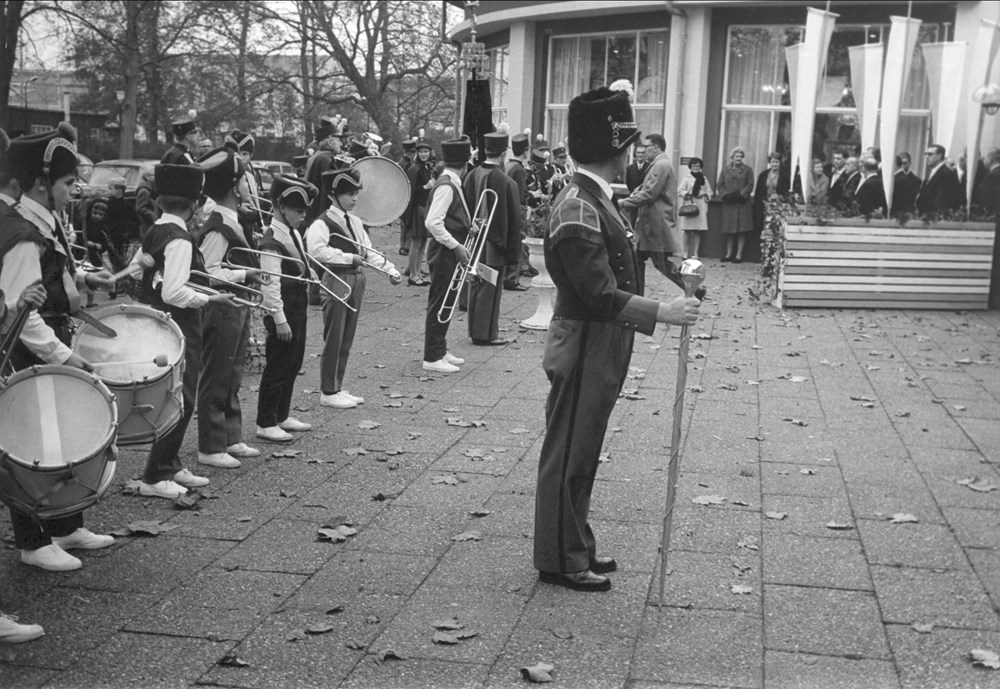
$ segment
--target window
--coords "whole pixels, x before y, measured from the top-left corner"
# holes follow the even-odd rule
[[[668,31],[661,30],[626,33],[552,37],[550,42],[545,134],[552,145],[565,141],[567,134],[568,104],[576,95],[621,79],[628,79],[635,89],[634,112],[639,129],[645,134],[663,132],[667,73]]]
[[[509,46],[503,46],[487,51],[490,57],[491,95],[493,122],[494,126],[498,126],[503,122],[507,122],[508,104],[509,62]]]
[[[50,131],[55,128],[51,126],[45,125],[32,124],[30,127],[30,134],[39,134],[44,133]]]
[[[775,150],[790,158],[791,140],[791,113],[788,70],[785,60],[785,48],[803,41],[804,26],[731,26],[729,30],[722,124],[723,140],[719,155],[720,168],[728,163],[729,150],[738,145],[747,151],[746,163],[758,172],[765,168],[768,152]],[[860,147],[860,132],[850,80],[849,47],[866,43],[888,42],[890,25],[836,25],[831,41],[826,71],[820,85],[816,114],[813,155],[829,161],[834,150],[842,149],[857,152]],[[927,142],[930,118],[928,85],[920,45],[937,40],[938,25],[922,24],[907,92],[904,99],[897,141],[901,148],[912,153],[923,149]],[[893,161],[882,161],[887,170],[893,169]]]

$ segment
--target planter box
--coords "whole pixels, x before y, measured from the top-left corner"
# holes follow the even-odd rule
[[[913,221],[901,226],[897,221],[850,219],[813,223],[804,218],[788,219],[785,238],[785,259],[778,285],[780,305],[786,307],[929,309],[988,309],[995,227],[994,223],[956,222],[926,223]]]

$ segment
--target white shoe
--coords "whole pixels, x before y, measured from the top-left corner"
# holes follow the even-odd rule
[[[285,443],[289,442],[293,439],[292,435],[279,427],[275,426],[264,428],[256,426],[256,438],[263,440],[278,443]]]
[[[187,493],[187,488],[172,480],[165,480],[150,484],[139,481],[139,494],[148,497],[158,497],[168,499],[174,499]]]
[[[332,395],[321,394],[320,399],[321,406],[343,409],[349,409],[357,407],[357,402],[352,398],[346,395],[342,391]]]
[[[434,362],[422,361],[422,369],[428,371],[444,373],[452,373],[460,371],[459,367],[450,363],[445,358]]]
[[[443,358],[444,361],[454,366],[460,366],[465,364],[465,359],[453,355],[449,352],[446,352]]]
[[[294,432],[300,432],[312,430],[312,425],[308,423],[300,421],[292,417],[288,417],[285,421],[279,423],[278,426],[282,430]]]
[[[185,468],[177,472],[173,477],[173,481],[186,488],[197,488],[209,485],[210,481],[208,478],[195,475],[190,470]]]
[[[234,457],[244,457],[242,458],[256,457],[261,454],[260,450],[251,447],[242,442],[227,446],[227,453]]]
[[[39,625],[18,624],[16,616],[6,615],[0,612],[0,643],[22,643],[34,640],[44,635],[44,629]]]
[[[223,468],[240,468],[241,462],[226,452],[214,453],[206,453],[198,452],[198,463]]]
[[[34,550],[20,550],[22,563],[34,566],[51,571],[67,571],[79,569],[83,566],[81,560],[67,553],[54,543]]]
[[[100,535],[92,533],[86,528],[81,527],[76,529],[73,533],[63,537],[52,537],[52,542],[63,550],[74,549],[99,549],[114,545],[114,538],[109,535]]]
[[[365,401],[363,397],[357,396],[352,394],[345,390],[341,390],[341,394],[343,394],[350,399],[351,399],[358,405],[364,404]]]

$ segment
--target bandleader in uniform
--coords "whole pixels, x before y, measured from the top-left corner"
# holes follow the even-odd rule
[[[652,335],[656,323],[693,324],[697,319],[700,301],[682,296],[667,303],[643,297],[634,246],[626,224],[612,200],[611,181],[624,174],[629,148],[638,135],[627,93],[603,87],[574,98],[568,112],[569,152],[579,168],[554,204],[544,245],[546,266],[558,290],[542,363],[551,385],[546,411],[546,432],[540,456],[535,512],[534,563],[541,581],[583,591],[604,591],[612,588],[607,573],[617,569],[615,558],[597,555],[596,541],[588,519],[592,490],[608,420],[627,375],[635,331]]]

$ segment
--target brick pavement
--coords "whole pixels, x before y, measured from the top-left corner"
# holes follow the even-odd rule
[[[517,342],[505,348],[473,348],[464,336],[464,318],[453,325],[452,350],[469,360],[459,375],[426,375],[419,369],[425,291],[372,278],[348,375],[348,388],[368,401],[357,410],[335,411],[317,406],[320,310],[312,310],[306,366],[294,402],[298,416],[316,425],[289,447],[258,444],[266,452],[237,470],[207,470],[214,483],[197,511],[175,511],[168,502],[124,494],[123,485],[140,472],[144,453],[124,449],[109,497],[86,515],[94,530],[114,530],[137,520],[161,520],[178,528],[156,537],[125,537],[109,550],[83,554],[84,569],[60,575],[18,565],[5,510],[1,520],[0,599],[3,609],[46,627],[42,640],[0,650],[0,687],[525,687],[518,668],[542,661],[555,665],[553,687],[1000,687],[1000,672],[973,667],[965,654],[975,647],[1000,652],[1000,489],[981,493],[959,482],[974,477],[1000,487],[1000,385],[997,313],[818,311],[785,312],[750,304],[746,296],[754,267],[708,263],[706,318],[693,331],[684,423],[686,430],[665,607],[657,607],[657,553],[664,500],[678,329],[638,337],[626,397],[615,408],[591,509],[599,547],[620,560],[611,593],[582,594],[538,583],[531,565],[533,495],[547,384],[539,367],[544,336],[515,326],[534,311],[535,293],[505,293],[502,325]],[[453,618],[475,635],[448,646],[433,643],[433,623]],[[358,529],[345,543],[318,542],[316,531],[342,518]],[[245,428],[252,433],[257,374],[244,383]],[[704,507],[691,501],[707,495],[726,499]],[[890,516],[905,513],[916,523],[892,523]],[[286,448],[301,451],[296,457],[271,456]],[[482,540],[454,540],[473,530]],[[475,425],[448,426],[447,417]],[[675,292],[660,281],[656,294]]]

